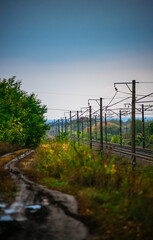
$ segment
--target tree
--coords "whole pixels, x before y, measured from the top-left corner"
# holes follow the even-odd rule
[[[32,147],[34,148],[38,146],[40,142],[43,135],[45,134],[49,127],[45,122],[44,114],[48,110],[44,104],[42,107],[40,99],[39,101],[34,94],[29,95],[25,92],[21,90],[21,81],[15,81],[15,77],[7,79],[0,79],[0,141],[11,143],[17,143],[25,147]]]

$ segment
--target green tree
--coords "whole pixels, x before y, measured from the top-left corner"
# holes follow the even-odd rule
[[[0,79],[0,141],[11,143],[17,143],[21,145],[21,146],[32,147],[34,148],[38,146],[40,142],[43,135],[45,134],[49,127],[45,122],[44,114],[47,110],[45,105],[43,106],[41,105],[41,101],[37,99],[34,94],[29,95],[25,92],[21,90],[21,81],[15,81],[15,77],[7,79]]]

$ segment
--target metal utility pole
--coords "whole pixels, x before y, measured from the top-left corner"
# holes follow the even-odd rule
[[[55,121],[55,135],[57,135],[57,121]]]
[[[107,145],[107,116],[105,112],[105,141]]]
[[[54,120],[52,124],[53,124],[53,136],[55,136],[55,125]]]
[[[72,141],[72,119],[71,110],[70,112],[70,137]]]
[[[92,124],[91,111],[91,106],[89,106],[89,113],[90,127],[90,147],[92,150]]]
[[[100,98],[100,150],[103,151],[103,128],[102,115],[102,98]]]
[[[136,163],[136,159],[135,152],[136,154],[135,138],[135,134],[136,136],[135,132],[136,128],[135,127],[135,110],[136,94],[136,80],[132,80],[132,92],[129,86],[127,85],[130,84],[131,84],[131,82],[127,82],[115,83],[114,84],[115,89],[118,91],[116,87],[117,84],[125,84],[132,93],[132,125],[131,129],[132,133],[131,142],[131,146],[132,160],[133,170],[135,169]]]
[[[136,159],[135,152],[136,154],[135,139],[135,96],[136,88],[135,90],[136,81],[134,80],[132,80],[132,139],[131,143],[132,142],[131,146],[131,150],[132,154],[134,154],[132,157],[132,161],[133,169],[134,171],[136,164]]]
[[[89,126],[88,122],[89,122],[87,117],[87,138],[89,141],[89,127],[88,124]]]
[[[83,123],[83,116],[82,118],[82,122],[81,120],[82,126],[82,140],[84,136],[83,135],[83,126],[84,128]]]
[[[58,125],[58,135],[60,135],[60,125],[59,118],[57,123]]]
[[[61,119],[61,129],[63,135],[63,119]]]
[[[95,115],[95,139],[97,143],[97,119]]]
[[[77,111],[77,141],[79,142],[80,133],[79,124],[79,111]]]
[[[53,124],[54,128],[54,137],[56,134],[55,130],[56,132],[55,124],[55,119],[53,123],[54,125]]]
[[[65,133],[67,133],[67,120],[65,116]]]
[[[145,132],[144,119],[144,106],[142,103],[142,140],[143,148],[145,148]]]
[[[122,117],[121,110],[119,111],[120,123],[120,145],[122,145]]]

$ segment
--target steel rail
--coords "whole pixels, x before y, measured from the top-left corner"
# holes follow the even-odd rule
[[[138,159],[140,158],[144,160],[144,161],[153,162],[153,154],[151,150],[147,149],[136,148],[136,153],[131,153],[131,148],[132,147],[123,145],[121,146],[116,144],[108,143],[109,144],[104,143],[105,147],[105,149],[106,149],[113,152],[113,151],[116,152],[131,156],[131,157],[134,156],[138,158]],[[93,148],[98,148],[96,147],[100,148],[100,142],[97,142],[93,140]],[[85,144],[89,145],[89,141],[87,140],[85,140]]]

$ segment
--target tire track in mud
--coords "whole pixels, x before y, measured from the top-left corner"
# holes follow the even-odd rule
[[[87,229],[83,223],[81,222],[77,213],[78,212],[77,203],[74,197],[70,195],[66,194],[53,190],[48,189],[41,185],[35,183],[26,178],[23,174],[17,167],[16,164],[19,160],[33,152],[29,151],[12,160],[5,165],[5,169],[9,171],[14,181],[16,182],[18,191],[15,200],[12,204],[8,205],[4,203],[0,204],[0,239],[3,240],[28,240],[48,240],[52,239],[55,240],[68,240],[70,239],[75,240],[79,240],[88,239],[89,235]]]

